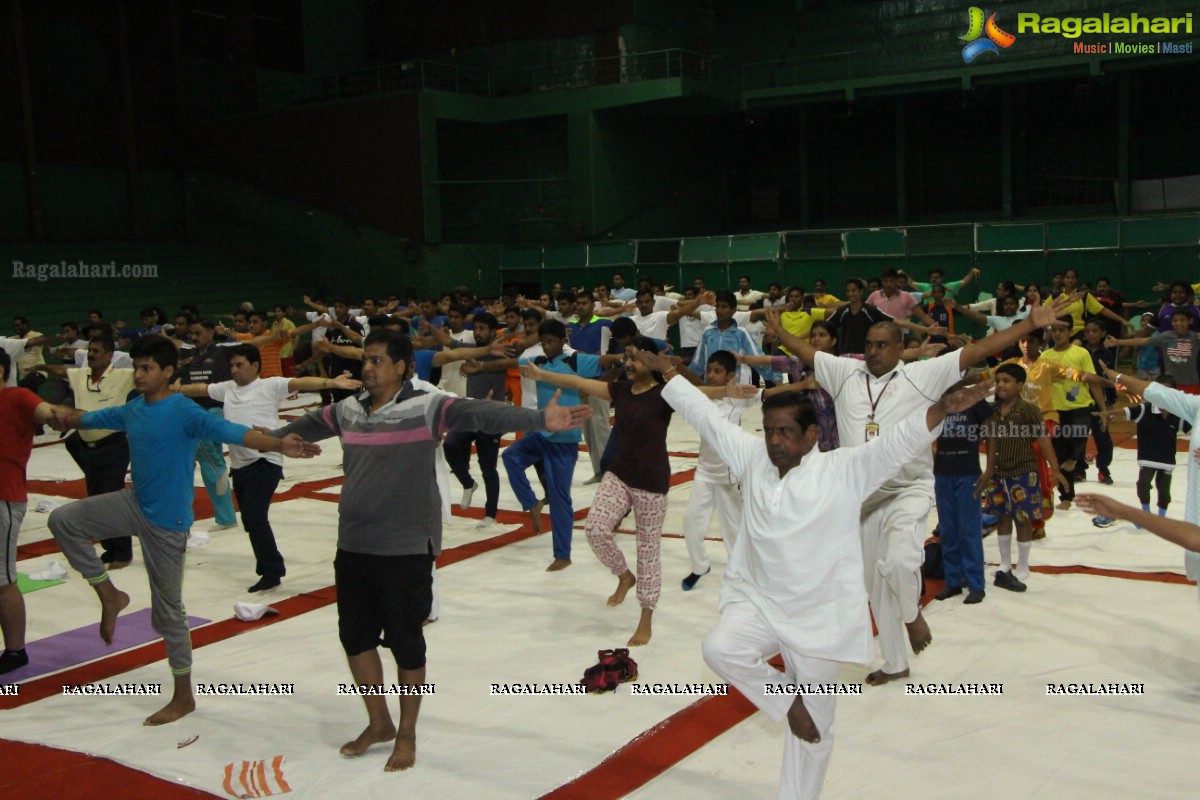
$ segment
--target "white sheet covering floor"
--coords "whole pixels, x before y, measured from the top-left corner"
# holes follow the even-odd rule
[[[637,622],[636,600],[614,610],[604,605],[614,580],[591,555],[578,521],[572,568],[552,575],[542,571],[551,558],[548,533],[507,543],[440,568],[441,620],[429,628],[429,682],[437,687],[422,707],[417,768],[401,775],[381,772],[389,748],[380,745],[358,760],[340,758],[336,749],[366,723],[360,699],[335,693],[350,677],[337,641],[335,607],[328,606],[195,649],[195,681],[295,683],[294,697],[207,697],[194,714],[166,728],[143,728],[139,721],[163,702],[158,698],[91,698],[57,695],[0,714],[4,737],[85,751],[222,796],[223,765],[283,754],[285,775],[295,797],[373,797],[528,798],[540,796],[586,772],[631,741],[693,703],[721,702],[684,696],[635,696],[627,686],[607,696],[493,696],[491,683],[575,683],[600,648],[621,646]],[[992,589],[981,606],[934,602],[927,612],[936,642],[913,663],[915,681],[940,683],[1003,683],[1004,696],[908,697],[898,683],[839,701],[836,745],[824,797],[857,798],[886,793],[904,797],[1194,797],[1194,743],[1200,739],[1200,618],[1194,586],[1094,574],[1034,575],[1024,596]],[[244,593],[254,577],[248,542],[241,531],[218,532],[207,546],[189,551],[185,597],[189,614],[227,621],[235,601],[275,602],[331,585],[337,505],[307,496],[274,504],[271,517],[290,570],[281,588],[263,596]],[[628,795],[635,798],[774,797],[784,729],[755,713]],[[713,622],[725,552],[719,541],[708,543],[715,570],[690,593],[679,591],[679,579],[690,571],[683,540],[669,536],[663,539],[664,586],[651,644],[635,651],[643,683],[717,682],[700,657],[699,642]],[[1182,572],[1181,550],[1126,526],[1099,531],[1080,511],[1058,513],[1033,555],[1033,565],[1080,566],[1136,572]],[[30,653],[47,636],[96,622],[94,596],[73,571],[66,584],[27,595]],[[1046,683],[1144,683],[1145,695],[1109,697],[1047,696]],[[35,449],[30,479],[74,480],[80,475],[60,445]],[[282,492],[301,482],[337,477],[340,454],[335,444],[315,462],[289,463]],[[444,531],[447,550],[516,529],[479,532],[474,518],[456,516]],[[1133,451],[1120,449],[1107,493],[1132,503]],[[150,604],[137,551],[133,565],[115,576],[137,610]],[[160,661],[112,677],[109,683],[165,683],[167,667]],[[593,494],[587,457],[582,454],[575,480],[575,511],[585,510]],[[677,535],[689,485],[673,487],[665,532]],[[677,420],[671,430],[671,452],[695,452],[695,433]],[[44,514],[28,514],[21,544],[49,539]],[[21,570],[30,573],[61,554],[22,560]],[[847,665],[841,680],[859,683],[867,668]],[[502,509],[518,510],[503,475]],[[687,470],[695,459],[673,457],[673,471]],[[591,797],[613,797],[602,785],[591,784]],[[987,538],[984,553],[995,560],[994,538]],[[633,539],[619,540],[632,560]],[[199,740],[184,749],[175,746],[196,734]],[[757,418],[747,414],[746,430],[757,429]]]

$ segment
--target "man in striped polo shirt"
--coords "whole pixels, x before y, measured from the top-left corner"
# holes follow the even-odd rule
[[[362,370],[363,392],[295,420],[273,435],[296,433],[309,442],[339,436],[343,447],[345,482],[340,496],[338,542],[335,565],[340,638],[356,685],[383,685],[383,667],[377,648],[382,643],[391,650],[398,666],[398,683],[407,687],[422,687],[426,677],[426,645],[421,627],[431,611],[431,562],[441,551],[442,521],[440,493],[435,482],[435,460],[439,442],[446,432],[560,431],[580,427],[591,411],[585,406],[563,407],[554,398],[542,412],[493,401],[461,398],[441,392],[416,389],[409,379],[413,363],[412,341],[405,335],[376,329],[365,339]],[[393,725],[385,695],[363,695],[370,723],[363,732],[340,749],[343,755],[358,756],[373,744],[395,740],[385,771],[407,770],[416,763],[415,729],[421,702],[420,688],[401,695],[399,725]]]

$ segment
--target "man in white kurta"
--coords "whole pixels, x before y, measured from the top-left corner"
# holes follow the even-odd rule
[[[783,346],[814,367],[816,381],[833,397],[841,448],[856,448],[893,430],[938,399],[972,365],[1013,344],[1028,331],[1051,324],[1058,305],[1042,306],[1027,319],[951,354],[919,362],[903,363],[899,360],[903,347],[901,330],[892,323],[877,323],[867,332],[865,360],[839,358],[819,351],[783,329],[774,310],[768,313],[768,323]],[[932,635],[920,612],[920,572],[927,529],[927,516],[933,505],[932,451],[927,447],[868,497],[861,507],[861,539],[865,580],[877,628],[884,665],[867,676],[868,684],[877,685],[909,675],[908,643],[917,654],[931,642]]]
[[[703,642],[703,657],[711,667],[776,722],[788,718],[793,735],[787,735],[779,791],[780,798],[818,798],[832,746],[835,695],[794,696],[771,689],[778,686],[836,683],[841,662],[868,662],[873,656],[872,634],[863,582],[858,510],[864,499],[935,441],[945,412],[956,408],[954,402],[980,399],[985,387],[963,392],[911,418],[865,447],[819,452],[815,411],[802,393],[777,395],[764,404],[764,441],[728,422],[700,391],[675,375],[661,357],[639,354],[643,361],[669,378],[662,396],[726,462],[731,472],[741,481],[744,501],[742,516],[720,595],[720,619]],[[779,673],[765,661],[776,652],[782,653],[786,671]]]

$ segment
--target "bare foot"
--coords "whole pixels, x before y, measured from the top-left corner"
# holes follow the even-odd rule
[[[618,586],[616,590],[607,601],[607,605],[612,606],[620,605],[624,600],[629,590],[636,586],[636,578],[631,571],[627,570],[618,578]]]
[[[897,673],[887,673],[880,669],[868,674],[864,680],[868,685],[879,686],[887,683],[891,681],[903,678],[909,676],[909,670],[907,669]]]
[[[174,698],[164,707],[147,718],[143,724],[147,726],[156,726],[173,722],[189,714],[195,710],[195,701],[191,695],[184,698]]]
[[[542,526],[541,513],[545,505],[545,501],[539,501],[530,509],[531,519],[531,526],[535,533],[542,533]]]
[[[562,559],[556,558],[545,570],[548,572],[560,571],[570,566],[573,562],[569,559]]]
[[[932,634],[929,625],[924,619],[919,610],[917,617],[912,623],[906,623],[908,635],[914,654],[919,654],[931,644],[932,640]]]
[[[641,646],[649,643],[652,633],[651,621],[652,619],[653,609],[642,609],[639,624],[634,633],[627,643],[628,646]]]
[[[119,570],[129,566],[132,561],[114,561],[106,564],[106,571],[112,571]]]
[[[1072,504],[1071,501],[1062,501],[1055,507],[1059,510],[1063,511],[1070,510]]]
[[[820,743],[820,733],[815,723],[812,719],[803,702],[803,697],[798,695],[795,699],[787,714],[788,724],[793,734],[803,741],[812,744]]]
[[[111,646],[119,613],[129,605],[130,601],[128,594],[114,589],[107,599],[101,597],[102,612],[99,630],[101,638],[107,644]]]
[[[340,749],[340,755],[352,757],[361,755],[373,744],[391,741],[396,735],[396,729],[389,720],[386,726],[375,728],[369,725],[356,739],[346,743]]]
[[[393,751],[384,769],[385,772],[392,772],[406,770],[414,766],[416,758],[416,751],[415,734],[410,735],[397,735]]]

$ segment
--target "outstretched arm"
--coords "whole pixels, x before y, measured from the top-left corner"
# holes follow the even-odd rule
[[[357,391],[363,387],[361,381],[352,378],[349,372],[344,372],[339,376],[332,378],[306,377],[289,379],[288,387],[289,393],[302,392],[316,392],[328,389],[333,389]]]
[[[1191,523],[1159,516],[1118,502],[1108,497],[1091,494],[1076,495],[1075,501],[1078,507],[1086,512],[1100,515],[1114,519],[1123,519],[1134,523],[1166,540],[1192,551],[1200,551],[1200,527]]]
[[[996,332],[962,349],[959,356],[961,369],[966,369],[981,361],[989,355],[1003,350],[1015,344],[1030,331],[1049,326],[1056,320],[1060,310],[1068,304],[1068,298],[1059,298],[1034,309],[1026,319],[1004,331]]]
[[[605,400],[612,401],[607,382],[583,378],[577,375],[551,372],[543,370],[532,364],[522,364],[520,368],[522,376],[539,382],[544,382],[564,388],[571,389]]]
[[[1139,379],[1133,375],[1124,375],[1111,368],[1101,360],[1100,365],[1105,377],[1112,381],[1119,390],[1132,395],[1143,396],[1146,390],[1153,382]]]
[[[65,379],[68,377],[67,370],[70,368],[66,365],[39,364],[32,366],[30,371],[44,372],[50,376],[57,378]]]
[[[675,307],[668,312],[667,319],[668,325],[675,325],[682,316],[689,315],[696,311],[700,305],[707,302],[711,303],[715,303],[715,295],[710,292],[704,292],[688,300],[684,300],[677,303]]]
[[[1106,338],[1104,343],[1106,347],[1125,346],[1143,346],[1149,344],[1151,337],[1140,337],[1120,339],[1110,335]]]
[[[952,309],[967,319],[980,325],[988,325],[987,316],[973,309],[968,305],[959,305],[950,299],[946,299],[945,303],[948,308]]]

